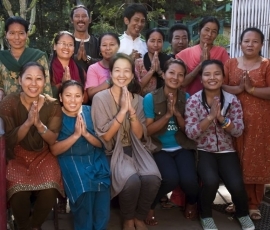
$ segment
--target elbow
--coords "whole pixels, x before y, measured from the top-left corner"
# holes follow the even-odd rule
[[[89,88],[87,90],[88,99],[91,100],[92,100],[95,94],[96,93],[92,91],[94,90]]]

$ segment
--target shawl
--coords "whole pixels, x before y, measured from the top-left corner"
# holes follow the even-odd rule
[[[46,53],[41,51],[37,49],[31,48],[25,48],[24,52],[22,54],[19,59],[20,60],[17,60],[14,58],[9,50],[6,50],[0,51],[0,60],[6,67],[9,71],[18,72],[20,71],[22,66],[31,61],[36,61],[42,57],[44,55],[47,57]]]
[[[167,60],[171,59],[170,58],[167,54],[163,53],[159,53],[158,56],[160,63],[160,67],[163,72],[164,70],[164,66]],[[148,52],[144,55],[143,60],[144,66],[147,71],[149,71],[151,67],[151,61],[149,57]],[[159,77],[158,78],[158,74],[156,72],[152,75],[157,78],[157,88],[159,88],[163,86],[163,82],[164,82],[163,78]]]
[[[136,111],[136,115],[143,126],[144,136],[143,134],[144,143],[136,137],[134,133],[130,130],[128,130],[131,139],[132,157],[130,157],[124,153],[121,141],[121,134],[123,131],[123,125],[119,130],[115,136],[109,141],[105,141],[102,137],[108,130],[112,124],[115,116],[117,113],[117,109],[109,90],[105,90],[96,94],[93,99],[92,108],[92,117],[95,131],[105,146],[107,154],[112,155],[110,167],[111,165],[112,181],[111,194],[112,198],[120,193],[129,177],[135,174],[144,175],[154,175],[161,178],[161,176],[156,164],[151,153],[156,147],[152,143],[146,132],[145,120],[142,103],[142,97],[134,93],[134,98],[131,103]]]
[[[65,71],[61,63],[57,57],[55,57],[52,63],[53,75],[53,82],[55,85],[60,84],[62,83],[62,79]],[[76,81],[84,83],[80,79],[79,71],[77,66],[74,60],[71,58],[68,65],[70,72],[71,79],[76,80]]]
[[[7,158],[11,160],[14,156],[14,149],[17,144],[17,134],[20,127],[28,118],[28,111],[21,102],[19,93],[13,93],[6,96],[0,103],[0,117],[3,119],[5,126],[6,150]],[[58,133],[61,127],[61,108],[59,102],[47,95],[45,95],[45,101],[42,107],[39,112],[40,119],[52,132]],[[44,143],[43,139],[33,124],[30,129],[26,136],[20,141],[19,145],[26,150],[33,151],[40,151],[44,148]]]

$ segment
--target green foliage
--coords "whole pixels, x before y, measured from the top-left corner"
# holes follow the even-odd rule
[[[221,34],[219,34],[215,40],[214,43],[216,45],[225,47],[229,45],[230,43],[229,37],[228,39],[226,36],[225,36]]]

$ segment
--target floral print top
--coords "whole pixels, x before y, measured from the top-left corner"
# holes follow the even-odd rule
[[[4,64],[0,61],[0,89],[3,89],[5,93],[5,95],[9,95],[11,93],[20,92],[20,86],[18,81],[18,77],[19,73],[8,70]],[[50,81],[48,64],[47,59],[45,55],[44,55],[39,59],[36,61],[43,66],[45,70],[45,83],[44,90],[43,92],[51,96],[52,96],[51,86]]]
[[[186,134],[189,138],[197,142],[198,146],[198,149],[210,152],[220,153],[221,152],[230,152],[235,151],[232,140],[232,136],[237,137],[241,135],[243,131],[244,127],[243,120],[243,114],[241,105],[238,99],[233,95],[223,91],[224,98],[225,100],[223,108],[221,112],[222,116],[228,117],[234,125],[234,128],[229,132],[225,131],[221,126],[218,121],[214,121],[209,125],[208,130],[202,131],[200,127],[200,122],[207,117],[211,109],[204,106],[202,100],[202,90],[201,90],[189,98],[187,101],[185,112],[185,120],[186,124],[185,128]]]

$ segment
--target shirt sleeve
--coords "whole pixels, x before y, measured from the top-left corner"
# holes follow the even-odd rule
[[[198,107],[197,102],[195,98],[192,97],[187,100],[187,101],[185,109],[185,124],[186,122],[185,128],[186,134],[189,138],[193,140],[197,140],[201,135],[203,133],[200,127],[200,118],[198,113],[196,109]]]
[[[154,107],[153,97],[152,93],[148,93],[144,98],[143,101],[143,105],[144,113],[146,118],[150,118],[154,119],[155,118]]]
[[[96,70],[95,66],[99,64],[97,62],[96,64],[90,65],[87,71],[86,83],[85,84],[85,89],[92,87],[95,87],[99,85],[98,76],[98,72]]]
[[[235,137],[237,137],[241,136],[244,129],[243,117],[243,113],[240,101],[235,97],[234,97],[232,101],[228,116],[228,117],[234,125],[234,127],[230,132],[231,135]]]

